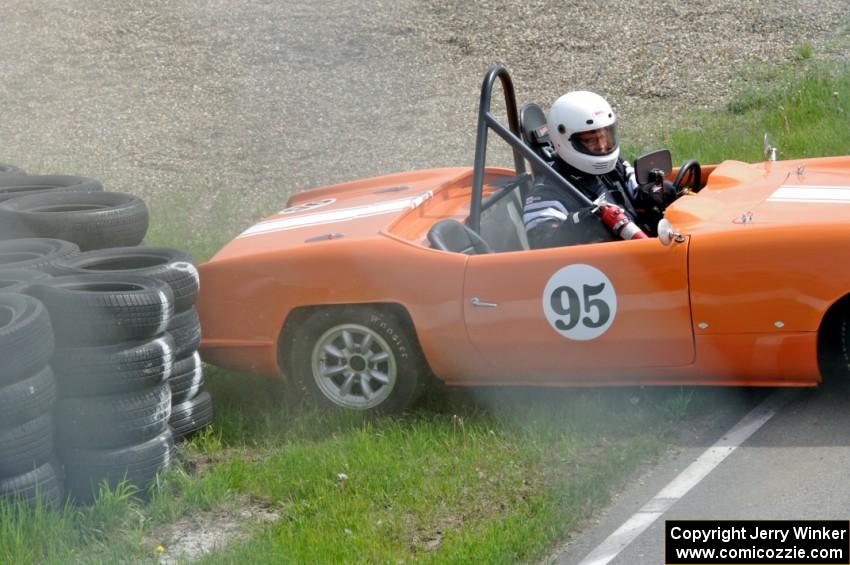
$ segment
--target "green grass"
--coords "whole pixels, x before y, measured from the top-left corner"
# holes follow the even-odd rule
[[[810,59],[813,54],[813,48],[811,44],[806,41],[798,46],[795,51],[795,57],[800,60]]]
[[[33,506],[0,500],[0,563],[9,564],[56,563],[102,563],[107,555],[114,558],[108,560],[116,562],[121,554],[120,549],[138,528],[141,509],[136,488],[123,484],[113,490],[103,487],[95,503],[88,507],[75,508],[70,503],[58,509],[49,508],[38,501]]]
[[[135,498],[132,489],[103,490],[93,506],[52,511],[0,504],[0,563],[101,563],[153,559],[156,545],[169,540],[153,537],[159,528],[188,513],[218,508],[237,508],[242,501],[259,501],[281,515],[277,523],[257,528],[250,540],[210,555],[203,562],[217,563],[292,562],[511,562],[539,557],[603,505],[613,490],[640,465],[662,451],[683,419],[720,408],[712,392],[706,390],[696,398],[677,389],[590,391],[507,390],[435,393],[414,412],[404,417],[371,419],[355,415],[322,412],[290,403],[277,381],[211,369],[207,378],[218,404],[215,427],[181,447],[182,465],[164,474],[146,502]]]
[[[276,511],[281,518],[275,523],[251,526],[251,536],[202,559],[204,563],[406,562],[445,563],[512,563],[538,559],[597,512],[632,474],[676,440],[678,431],[694,418],[721,411],[740,398],[726,391],[667,389],[446,391],[434,393],[414,412],[403,417],[371,419],[357,415],[322,412],[298,405],[280,381],[209,368],[207,378],[217,409],[214,428],[180,447],[180,464],[163,475],[150,493],[135,493],[129,489],[103,490],[92,507],[52,509],[20,507],[0,502],[0,563],[70,563],[155,562],[155,545],[168,542],[161,529],[184,515],[257,503]],[[762,133],[769,132],[781,158],[846,153],[850,147],[850,70],[846,64],[815,64],[803,56],[789,68],[754,69],[741,83],[738,95],[724,108],[690,116],[660,136],[678,161],[693,157],[706,164],[728,159],[761,160]],[[203,261],[252,218],[274,209],[280,202],[255,202],[250,210],[238,209],[226,196],[207,203],[209,223],[188,226],[177,211],[204,193],[201,186],[180,191],[185,201],[154,202],[150,242],[187,249]]]
[[[787,159],[844,154],[850,149],[850,67],[846,62],[800,64],[785,67],[762,67],[753,69],[740,81],[738,93],[721,109],[686,116],[671,131],[661,135],[658,144],[671,149],[675,164],[694,158],[705,165],[729,159],[754,162],[763,160],[763,133],[769,133],[771,145],[778,147],[777,159]],[[641,147],[625,144],[623,153],[636,155],[658,147]]]
[[[638,465],[662,451],[672,429],[696,408],[679,390],[559,391],[479,391],[473,399],[461,393],[437,397],[408,417],[372,420],[350,415],[327,414],[287,404],[271,385],[255,377],[219,372],[211,378],[215,398],[225,398],[219,409],[214,452],[229,453],[228,459],[205,474],[204,479],[221,483],[223,490],[267,502],[281,512],[280,522],[264,529],[247,542],[205,558],[202,563],[275,562],[513,562],[539,556],[606,502],[613,486],[621,483]],[[699,399],[711,405],[710,394]],[[202,450],[209,437],[194,447]]]

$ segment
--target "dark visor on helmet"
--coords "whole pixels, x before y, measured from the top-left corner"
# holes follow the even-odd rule
[[[611,153],[618,147],[617,143],[616,124],[612,124],[606,127],[593,130],[574,133],[569,139],[573,147],[581,153],[594,156],[603,156]]]

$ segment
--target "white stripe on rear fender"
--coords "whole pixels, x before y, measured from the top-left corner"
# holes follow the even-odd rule
[[[814,186],[782,185],[775,192],[768,197],[767,201],[772,202],[807,202],[830,203],[850,203],[850,186]]]
[[[359,218],[391,213],[417,206],[432,196],[432,192],[430,190],[415,197],[368,205],[309,214],[300,215],[283,219],[275,219],[257,224],[243,231],[237,238],[247,237],[265,233],[288,230],[308,226],[341,222]]]

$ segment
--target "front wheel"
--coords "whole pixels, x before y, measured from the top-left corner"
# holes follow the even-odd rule
[[[415,401],[427,373],[427,367],[411,328],[389,311],[364,306],[325,309],[316,311],[297,329],[289,351],[293,381],[309,396],[322,405],[366,412],[397,413],[404,411]]]

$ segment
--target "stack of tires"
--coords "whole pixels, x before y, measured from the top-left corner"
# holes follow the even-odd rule
[[[198,353],[201,337],[200,319],[194,305],[198,294],[199,282],[198,272],[189,255],[179,250],[162,248],[127,247],[92,251],[58,260],[55,267],[56,272],[79,275],[105,273],[151,277],[169,285],[174,297],[174,315],[167,327],[167,333],[173,341],[175,358],[172,372],[167,381],[172,393],[172,409],[170,423],[175,440],[179,441],[211,423],[213,415],[212,398],[204,386],[202,364]]]
[[[46,238],[25,238],[0,241],[0,269],[7,270],[28,270],[31,277],[38,277],[37,273],[53,274],[56,261],[79,253],[79,247],[75,244],[61,240]],[[17,280],[8,279],[11,275],[7,272],[6,279],[9,284],[24,282],[30,279],[24,278]],[[17,285],[17,292],[23,285]],[[17,275],[24,276],[25,272]]]
[[[173,295],[168,285],[151,278],[104,274],[61,276],[31,283],[24,291],[43,303],[51,317],[56,344],[52,363],[59,387],[59,397],[55,411],[58,452],[65,467],[67,491],[78,501],[90,501],[103,481],[113,488],[124,479],[143,490],[159,470],[170,465],[173,439],[168,426],[172,395],[166,381],[173,367],[175,345],[165,330],[173,314]]]
[[[78,253],[78,246],[68,242],[48,239],[24,239],[0,241],[0,497],[9,500],[19,499],[32,504],[38,493],[45,504],[60,505],[64,497],[62,466],[54,454],[54,408],[57,392],[54,374],[48,364],[54,351],[54,337],[48,313],[39,300],[20,293],[30,284],[51,277],[48,273],[57,259]]]
[[[37,176],[1,174],[0,179],[0,240],[26,238],[55,238],[75,243],[83,251],[108,247],[137,245],[141,242],[148,228],[148,211],[144,202],[136,196],[124,193],[104,192],[101,183],[93,179],[71,176]]]
[[[56,397],[56,386],[54,376],[48,363],[54,347],[53,336],[49,317],[43,305],[33,298],[0,289],[0,498],[11,500],[19,499],[31,504],[38,494],[46,504],[60,506],[63,499],[61,467],[54,457],[54,446],[52,410]],[[5,284],[6,289],[15,290],[15,284]],[[0,271],[0,282],[7,281]]]
[[[62,466],[67,490],[77,501],[90,501],[103,482],[113,487],[125,480],[144,490],[158,471],[170,464],[175,437],[181,438],[209,423],[213,414],[210,395],[204,390],[199,356],[200,327],[194,303],[198,288],[197,271],[188,256],[180,251],[138,247],[148,228],[148,212],[144,202],[132,195],[103,192],[101,184],[93,179],[65,176],[29,176],[9,165],[0,165],[0,273],[0,292],[21,291],[19,299],[41,304],[52,321],[51,350],[55,339],[52,368],[31,376],[53,383],[51,403],[59,393],[52,415],[60,466],[45,453],[47,440],[38,435],[39,442],[22,441],[37,454],[30,469],[44,479],[46,465],[53,471],[53,483],[43,482],[42,490],[61,481]],[[0,496],[9,491],[20,497],[29,495],[23,482],[3,483],[4,436],[0,430]],[[0,395],[0,429],[21,423],[24,415],[5,417]],[[31,427],[14,433],[37,437]],[[28,450],[9,440],[7,449]],[[14,377],[0,375],[0,386]],[[18,398],[16,388],[8,397]],[[50,492],[59,500],[63,494]]]

